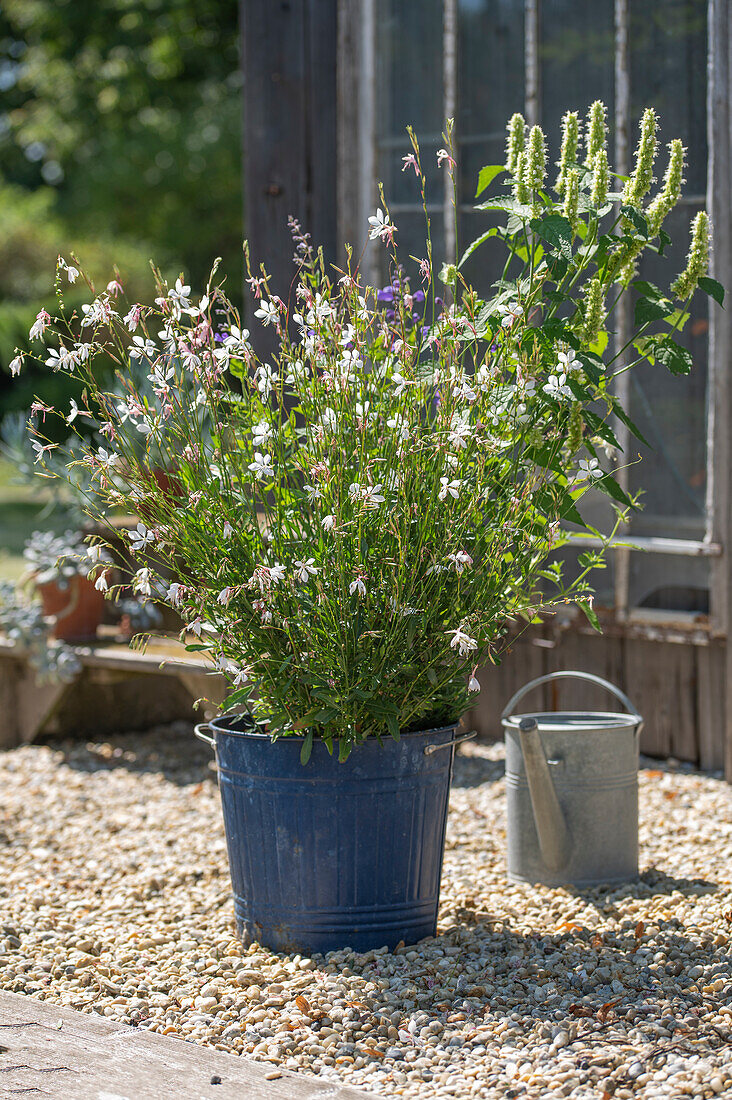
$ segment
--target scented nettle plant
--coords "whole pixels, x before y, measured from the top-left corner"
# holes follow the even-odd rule
[[[581,500],[590,489],[609,495],[621,517],[632,505],[603,458],[618,445],[612,426],[616,419],[636,431],[612,391],[613,378],[643,357],[681,374],[691,367],[689,353],[672,338],[686,321],[688,300],[698,283],[717,297],[722,289],[705,277],[708,235],[706,214],[696,216],[687,268],[668,291],[633,279],[643,249],[662,251],[670,244],[661,224],[681,193],[684,150],[673,141],[665,179],[649,202],[657,140],[655,113],[645,112],[634,174],[615,191],[607,161],[605,107],[595,103],[585,126],[568,112],[554,191],[547,185],[545,135],[516,114],[509,124],[507,164],[481,171],[479,194],[502,173],[509,186],[481,207],[506,216],[468,249],[462,261],[441,266],[444,290],[437,285],[430,236],[411,283],[399,265],[398,232],[385,201],[369,221],[369,235],[389,258],[390,282],[381,292],[367,286],[350,250],[342,271],[328,267],[294,222],[296,273],[291,288],[273,288],[265,269],[248,267],[254,321],[275,337],[276,351],[262,360],[214,274],[200,299],[180,278],[172,288],[160,280],[155,304],[121,304],[119,281],[92,295],[81,315],[66,316],[62,290],[66,266],[59,267],[57,316],[40,313],[31,336],[47,343],[46,363],[79,379],[81,397],[66,417],[85,439],[83,462],[90,473],[89,512],[98,521],[119,506],[140,516],[128,539],[140,563],[131,587],[138,595],[172,604],[182,614],[191,648],[207,652],[230,685],[229,708],[245,708],[274,736],[301,735],[304,761],[317,737],[344,757],[367,736],[387,737],[456,721],[477,690],[480,664],[498,660],[511,622],[528,623],[559,602],[575,600],[594,623],[589,572],[602,563],[602,550],[583,553],[573,576],[565,577],[557,551],[568,540],[567,525],[596,534],[581,518]],[[490,239],[505,247],[504,273],[486,299],[462,275],[463,260]],[[637,333],[629,347],[607,349],[617,298],[633,282]],[[98,356],[113,356],[118,366],[117,393],[104,388],[94,367]],[[427,210],[420,148],[412,134],[404,170],[413,170]],[[40,467],[54,448],[38,418],[31,424]],[[437,159],[454,176],[455,160],[450,123]]]

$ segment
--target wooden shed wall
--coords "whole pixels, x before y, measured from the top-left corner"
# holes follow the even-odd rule
[[[725,644],[718,640],[692,640],[680,634],[675,641],[672,633],[655,640],[642,631],[601,635],[581,632],[574,628],[551,635],[545,630],[528,633],[512,644],[499,666],[488,666],[477,673],[483,688],[475,706],[466,717],[466,723],[477,730],[481,738],[493,740],[502,737],[501,712],[513,693],[532,679],[553,671],[575,670],[594,673],[612,682],[627,694],[644,718],[640,750],[650,756],[678,758],[714,771],[725,767]],[[519,710],[549,710],[616,709],[609,695],[587,682],[567,679],[553,682],[533,690],[520,705]]]

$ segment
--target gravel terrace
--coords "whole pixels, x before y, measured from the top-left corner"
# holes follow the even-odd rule
[[[96,744],[67,741],[0,752],[0,987],[270,1063],[387,1095],[413,1097],[627,1097],[732,1096],[732,792],[720,779],[674,765],[645,761],[641,779],[641,879],[622,888],[570,891],[507,884],[504,877],[505,810],[502,745],[465,746],[455,765],[438,937],[395,951],[292,958],[240,947],[235,934],[218,792],[209,753],[195,742],[187,723],[142,734],[129,734]]]

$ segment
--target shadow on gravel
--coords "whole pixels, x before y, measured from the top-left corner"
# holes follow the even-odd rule
[[[457,752],[454,763],[452,786],[460,788],[470,788],[479,786],[485,783],[494,783],[505,778],[505,759],[493,760],[484,757],[463,755]]]
[[[191,726],[184,722],[179,725],[141,733],[125,733],[106,735],[103,740],[47,740],[48,747],[63,753],[64,763],[75,770],[90,773],[121,768],[134,773],[162,775],[166,780],[182,787],[216,777],[212,751],[195,739]]]

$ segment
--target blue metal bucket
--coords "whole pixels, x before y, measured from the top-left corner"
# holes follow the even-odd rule
[[[300,762],[303,737],[285,737],[273,742],[243,715],[223,716],[196,729],[196,736],[215,747],[237,925],[243,942],[256,941],[279,952],[321,953],[349,946],[358,952],[415,941],[435,934],[449,792],[454,751],[456,726],[402,735],[400,741],[371,739],[354,750],[343,764],[329,754],[324,743],[315,741],[307,765]]]

